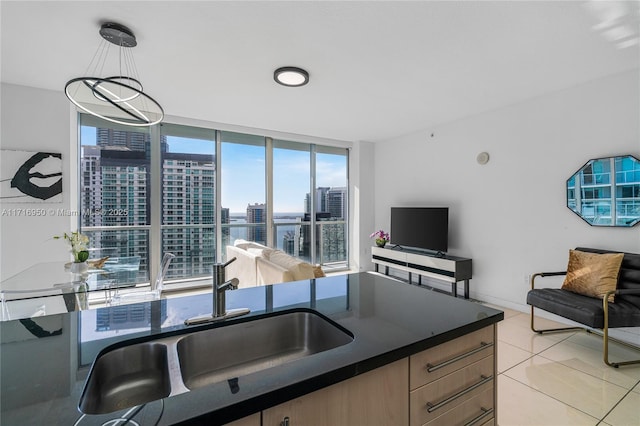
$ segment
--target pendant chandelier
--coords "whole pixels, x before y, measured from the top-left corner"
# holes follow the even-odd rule
[[[102,25],[99,32],[103,39],[97,49],[86,71],[85,76],[71,79],[65,84],[65,93],[71,102],[84,112],[114,123],[129,126],[150,126],[160,123],[164,116],[164,112],[159,103],[143,91],[143,87],[138,76],[131,49],[138,44],[132,31],[122,25],[110,22]],[[108,64],[111,44],[117,46],[117,62],[114,59],[116,70],[108,69]]]

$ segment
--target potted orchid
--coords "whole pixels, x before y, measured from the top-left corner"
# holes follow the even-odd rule
[[[386,244],[390,239],[389,233],[386,232],[382,230],[380,230],[375,232],[370,235],[370,238],[375,238],[376,245],[379,247],[384,247]]]
[[[78,231],[74,232],[68,233],[65,232],[62,236],[54,236],[53,239],[63,239],[69,242],[74,260],[71,266],[72,272],[83,272],[87,270],[88,266],[86,262],[89,256],[88,248],[89,238]]]

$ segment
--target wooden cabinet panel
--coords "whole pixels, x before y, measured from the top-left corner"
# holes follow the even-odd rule
[[[491,355],[410,392],[410,413],[411,425],[422,425],[438,417],[447,411],[457,407],[464,402],[485,391],[490,391],[493,395],[494,383],[494,359]]]
[[[483,358],[494,354],[494,326],[490,326],[432,348],[410,357],[410,389],[412,390],[442,377],[471,363]]]
[[[458,406],[454,408],[425,424],[428,426],[461,426],[469,424],[478,425],[487,420],[492,421],[494,406],[494,393],[493,389],[488,389],[480,394],[462,403]]]
[[[263,411],[262,426],[279,426],[286,416],[290,426],[305,426],[366,425],[370,426],[407,425],[409,408],[408,387],[408,360],[406,358],[374,370]]]

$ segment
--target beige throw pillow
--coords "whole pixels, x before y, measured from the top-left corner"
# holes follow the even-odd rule
[[[562,289],[587,296],[594,297],[602,299],[608,291],[615,290],[617,285],[618,277],[624,253],[607,253],[603,254],[586,252],[575,250],[570,250],[566,277],[562,286]],[[614,300],[614,295],[610,295],[608,300],[611,304]]]
[[[319,278],[326,277],[326,275],[322,269],[323,268],[319,265],[315,265],[314,267],[313,265],[313,270],[315,278]]]

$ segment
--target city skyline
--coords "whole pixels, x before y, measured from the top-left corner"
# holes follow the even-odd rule
[[[247,205],[257,203],[265,203],[265,191],[256,181],[264,180],[264,155],[259,156],[254,146],[223,142],[223,175],[221,192],[222,206],[229,209],[230,215],[237,216],[246,212]],[[274,188],[287,187],[287,191],[278,191],[274,196],[274,214],[297,213],[304,213],[305,195],[310,192],[308,167],[301,166],[300,157],[301,151],[278,150],[278,155],[274,162],[274,168],[279,172],[274,178]],[[316,163],[317,187],[345,187],[347,180],[344,157],[318,153]],[[168,145],[167,152],[214,155],[213,144],[209,141],[172,136],[167,136]],[[96,132],[94,127],[81,126],[81,137],[82,145],[96,145]],[[262,167],[252,168],[250,164],[258,164]],[[179,150],[174,147],[179,144]]]
[[[252,187],[263,187],[265,172],[264,163],[253,168],[246,164],[265,156],[265,146],[260,142],[222,142],[223,152],[219,165],[213,153],[189,152],[175,137],[161,132],[161,170],[158,176],[160,185],[161,251],[176,254],[167,277],[174,278],[198,276],[206,273],[207,269],[220,255],[216,240],[216,232],[222,233],[222,248],[232,243],[238,238],[267,244],[266,204],[247,197],[245,192],[233,216],[222,200],[220,208],[222,228],[216,231],[216,167],[226,170],[239,170],[248,177]],[[82,226],[89,234],[91,246],[117,256],[138,258],[141,272],[148,271],[150,237],[147,228],[155,211],[150,200],[151,188],[155,181],[150,160],[150,136],[148,132],[127,131],[105,127],[94,127],[81,142],[81,208],[87,212],[121,211],[121,214],[91,214],[82,216]],[[344,261],[346,254],[346,231],[344,223],[327,223],[344,220],[347,210],[347,189],[345,185],[338,187],[319,187],[310,193],[305,184],[295,196],[295,204],[300,207],[280,214],[286,217],[280,220],[278,212],[274,213],[275,248],[288,248],[290,239],[295,238],[290,254],[308,259],[314,256],[310,243],[314,232],[317,236],[315,250],[320,261]],[[314,208],[320,221],[311,233],[311,227],[303,225],[310,208],[312,197],[315,202]],[[300,156],[305,150],[280,149],[279,154],[292,153],[292,157]],[[275,193],[287,193],[288,186],[274,189]],[[233,190],[235,182],[222,172],[222,179],[231,180]],[[346,169],[346,157],[342,154],[342,167]],[[275,155],[281,163],[287,155]],[[211,146],[211,142],[201,141],[200,146]],[[306,163],[310,160],[311,152],[306,150]],[[123,227],[127,229],[107,229],[113,226]],[[232,165],[239,158],[242,165]]]

